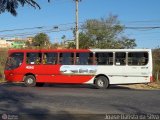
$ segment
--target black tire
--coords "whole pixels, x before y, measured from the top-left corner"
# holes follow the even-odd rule
[[[43,83],[36,83],[37,88],[38,87],[41,87],[45,84]]]
[[[36,78],[32,75],[27,75],[24,79],[24,84],[28,87],[34,87],[36,84]]]
[[[96,78],[95,81],[95,86],[99,89],[105,89],[109,87],[109,80],[104,76],[100,76]]]

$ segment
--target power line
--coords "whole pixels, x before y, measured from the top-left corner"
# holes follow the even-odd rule
[[[26,30],[41,29],[45,29],[51,27],[53,28],[63,26],[76,24],[73,22],[72,23],[68,23],[56,25],[46,26],[39,26],[26,28],[22,28],[12,29],[0,30],[0,33],[7,32],[22,31]],[[128,26],[124,28],[126,29],[136,29],[134,30],[141,29],[159,29],[160,27],[160,26],[142,26],[144,27],[139,26],[135,27],[130,26],[128,27]],[[79,24],[82,24],[86,22],[84,22],[79,22]],[[139,22],[144,22],[142,21],[136,21]]]
[[[15,31],[28,30],[38,29],[42,29],[44,27],[42,26],[38,27],[26,28],[15,29],[5,30],[1,30],[0,32],[11,32]]]
[[[30,32],[18,33],[12,34],[0,35],[0,37],[3,37],[1,38],[6,37],[20,36],[25,36],[34,35],[42,32],[46,33],[59,32],[66,31],[73,30],[73,28],[65,28],[67,29],[55,30],[53,29],[40,31],[34,32]]]
[[[62,29],[58,28],[60,29],[52,29],[54,28],[50,29],[44,30],[34,32],[30,32],[16,33],[10,34],[0,35],[0,37],[6,37],[19,36],[34,35],[38,33],[44,32],[44,33],[59,32],[72,30],[73,32],[74,28],[75,27],[69,27],[67,28],[67,27]],[[126,29],[132,29],[136,30],[143,29],[152,29],[150,28],[155,29],[156,29],[160,28],[160,27],[126,27]],[[82,30],[86,29],[88,28],[84,28],[80,27],[82,28],[78,28]],[[98,28],[93,28],[94,30],[98,30]]]
[[[33,35],[38,33],[43,32],[47,33],[56,32],[67,31],[72,30],[74,29],[73,25],[75,24],[73,21],[72,23],[68,23],[56,25],[48,26],[40,26],[28,28],[11,29],[6,30],[2,30],[0,31],[1,33],[6,32],[13,32],[18,31],[33,30],[42,30],[40,31],[33,32],[29,31],[31,32],[16,33],[10,34],[0,35],[0,37],[17,36]],[[160,27],[160,26],[149,26],[141,27],[143,26],[135,27],[131,26],[129,27],[125,27],[126,31],[127,29],[130,30],[141,30],[143,32],[148,30],[159,29]],[[87,28],[82,28],[82,27],[78,29],[84,30],[82,29],[86,29]],[[94,30],[98,30],[98,28],[93,28]],[[86,22],[78,22],[82,24]]]
[[[39,26],[35,27],[23,28],[12,29],[0,30],[1,34],[3,32],[10,32],[19,31],[28,30],[39,29],[43,29],[50,28],[50,27],[54,28],[62,26],[72,25],[76,23],[74,22],[70,23],[68,23],[56,25],[46,26]],[[78,23],[82,23],[84,22],[80,22]]]
[[[123,27],[126,29],[137,29],[135,30],[142,29],[150,29],[148,30],[153,29],[160,29],[160,26],[150,26],[148,27]],[[34,30],[32,29],[35,28],[35,29],[37,28],[41,29],[45,27],[34,27],[33,28],[26,28],[18,29],[16,29],[4,30],[0,31],[1,32],[11,31],[15,31],[24,30],[31,29]],[[53,25],[51,29],[60,29],[60,28],[57,24],[57,27],[55,24],[54,27]],[[100,28],[93,28],[94,30],[98,30]],[[82,28],[78,28],[81,29],[88,29],[86,28],[80,27]],[[69,25],[67,24],[60,24],[63,25]],[[73,27],[70,28],[73,29]],[[74,23],[69,23],[72,24]],[[66,28],[67,28],[67,27],[66,26]],[[45,31],[45,30],[44,29],[44,31]]]
[[[147,27],[124,27],[127,29],[159,29],[160,27],[160,26],[151,26]]]
[[[151,23],[156,22],[160,22],[160,19],[156,19],[158,20],[145,20],[133,21],[123,21],[121,22],[128,23],[149,23],[153,22]]]

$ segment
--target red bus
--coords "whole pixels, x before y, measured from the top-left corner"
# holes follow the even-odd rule
[[[144,83],[151,82],[152,74],[152,57],[150,49],[94,49],[82,50],[68,49],[46,50],[27,50],[9,50],[8,53],[9,55],[6,64],[4,74],[5,72],[5,80],[12,82],[23,82],[27,86],[41,86],[45,83],[63,83],[86,84],[94,84],[98,88],[107,88],[111,84],[117,84],[140,83]]]

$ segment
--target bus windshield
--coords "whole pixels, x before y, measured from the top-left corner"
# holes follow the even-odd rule
[[[9,70],[17,68],[21,65],[23,61],[24,55],[23,53],[14,53],[12,54],[8,57],[5,68],[5,70]]]

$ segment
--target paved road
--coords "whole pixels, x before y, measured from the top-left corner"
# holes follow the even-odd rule
[[[26,87],[22,84],[0,84],[0,114],[18,115],[19,119],[30,117],[35,120],[44,119],[48,119],[52,116],[54,118],[58,118],[62,120],[66,120],[66,118],[71,119],[76,119],[76,120],[89,117],[89,115],[96,119],[96,115],[97,116],[101,114],[100,118],[104,119],[106,114],[160,114],[160,90],[136,90],[120,87],[111,86],[109,89],[104,90],[96,89],[92,86],[84,85],[46,85],[43,87]],[[37,118],[38,115],[41,118]],[[81,117],[76,117],[79,115]],[[10,116],[13,117],[15,116]]]

